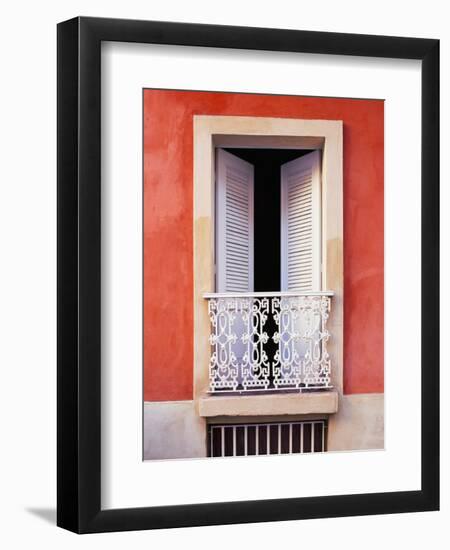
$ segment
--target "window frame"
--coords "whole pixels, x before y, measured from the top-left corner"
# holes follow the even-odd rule
[[[322,153],[322,228],[321,243],[322,289],[331,290],[335,293],[328,325],[332,337],[329,344],[329,351],[333,366],[332,375],[332,385],[340,395],[343,391],[343,122],[339,120],[313,120],[251,116],[205,115],[195,115],[193,121],[194,163],[194,218],[193,222],[194,240],[194,343],[193,363],[194,383],[194,401],[204,398],[208,391],[208,370],[210,351],[208,338],[210,327],[206,301],[203,294],[215,291],[215,202],[215,148],[239,148],[320,149]]]

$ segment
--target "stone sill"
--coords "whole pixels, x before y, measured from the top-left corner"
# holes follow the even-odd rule
[[[212,395],[201,397],[199,401],[199,416],[204,417],[227,416],[266,416],[312,414],[332,414],[338,411],[338,393],[334,390],[330,391],[274,394],[236,395]]]

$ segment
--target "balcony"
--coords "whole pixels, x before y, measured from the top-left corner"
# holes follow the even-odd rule
[[[327,326],[333,292],[326,292],[210,293],[203,295],[208,301],[208,311],[211,329],[209,340],[211,347],[209,370],[209,393],[216,395],[229,395],[234,393],[253,394],[264,392],[303,392],[332,389],[331,380],[331,363],[327,348],[327,342],[330,337]]]

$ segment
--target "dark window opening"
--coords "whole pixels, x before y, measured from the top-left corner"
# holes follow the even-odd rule
[[[227,148],[226,151],[254,165],[254,292],[275,292],[281,290],[281,194],[280,183],[281,165],[311,152],[310,150],[276,149],[249,149]]]

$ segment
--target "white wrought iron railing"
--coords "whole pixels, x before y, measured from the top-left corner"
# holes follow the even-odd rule
[[[299,390],[331,388],[331,363],[327,348],[327,342],[330,336],[327,326],[333,292],[319,292],[225,293],[208,293],[204,295],[208,302],[208,309],[211,325],[210,337],[211,353],[209,369],[209,391],[213,393],[271,390]]]

